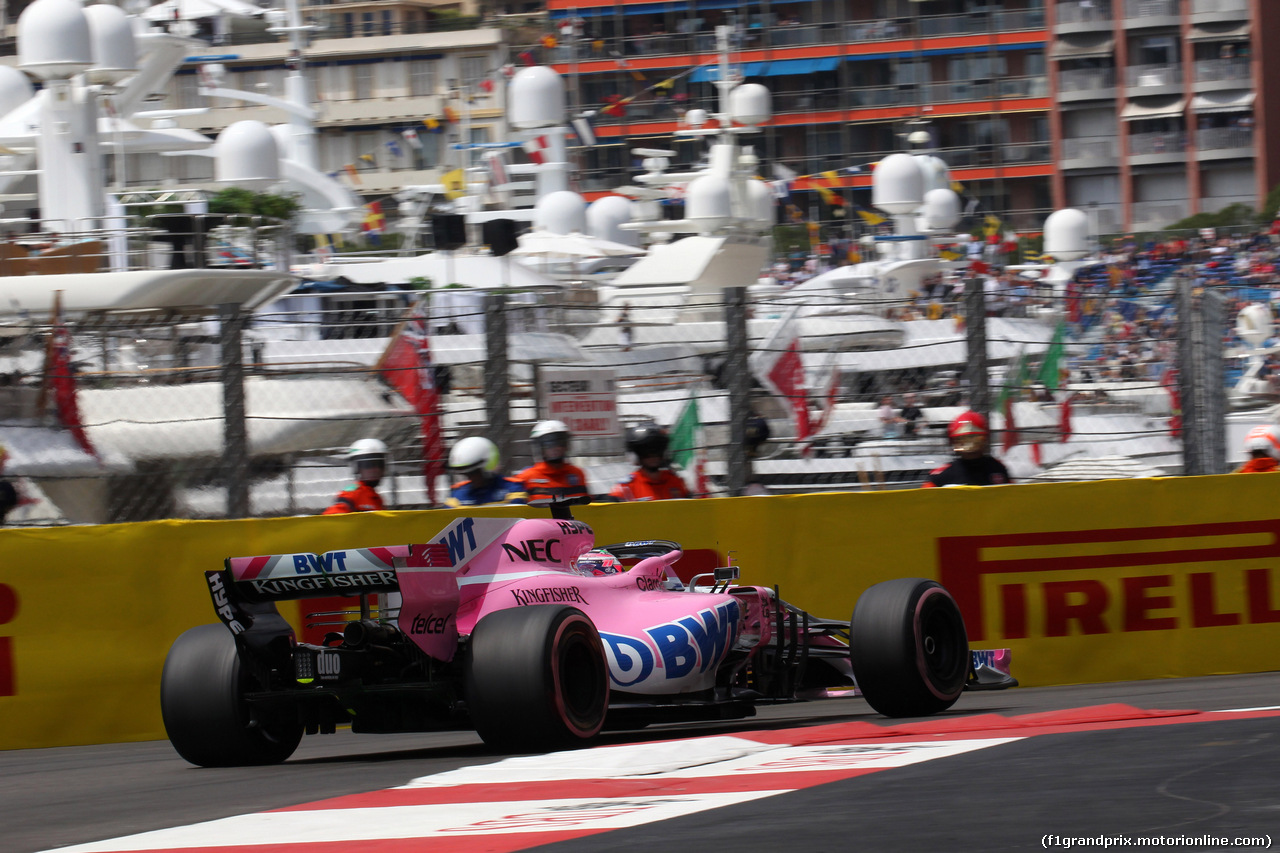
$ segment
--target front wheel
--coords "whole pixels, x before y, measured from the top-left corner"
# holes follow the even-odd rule
[[[876,584],[864,592],[855,606],[850,629],[850,658],[856,684],[870,705],[881,714],[892,717],[921,716],[937,713],[951,707],[958,699],[968,677],[970,657],[966,631],[959,608],[945,588],[930,579],[904,578]]]
[[[487,745],[502,749],[533,750],[580,745],[597,735],[603,726],[609,698],[608,670],[600,635],[591,620],[577,608],[549,605],[538,605],[500,610],[483,617],[472,631],[465,678],[466,700],[474,727]]]
[[[214,624],[191,628],[178,637],[166,658],[161,681],[161,707],[163,723],[172,745],[184,759],[199,766],[220,767],[273,764],[283,762],[296,750],[303,732],[301,723],[277,722],[263,725],[251,720],[243,695],[251,685],[248,674],[241,665],[234,637],[224,625]]]

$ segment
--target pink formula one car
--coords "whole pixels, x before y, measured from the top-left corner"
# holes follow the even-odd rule
[[[666,721],[731,719],[752,716],[756,705],[860,694],[878,711],[891,717],[933,714],[952,706],[963,690],[1011,687],[1008,650],[970,652],[962,617],[950,594],[933,580],[901,579],[877,584],[860,596],[850,622],[817,619],[783,601],[770,588],[735,585],[738,569],[726,566],[683,586],[670,567],[682,554],[676,543],[654,539],[595,548],[592,529],[560,510],[554,519],[457,518],[427,544],[227,559],[223,570],[205,573],[221,624],[198,626],[179,636],[165,661],[161,695],[163,720],[170,740],[182,758],[201,766],[264,764],[287,760],[305,733],[331,732],[343,724],[358,732],[396,732],[472,728],[494,748],[523,751],[585,744],[604,728],[628,728]],[[357,611],[325,614],[337,628],[319,644],[299,643],[275,601],[350,594]],[[631,569],[601,573],[602,550]]]

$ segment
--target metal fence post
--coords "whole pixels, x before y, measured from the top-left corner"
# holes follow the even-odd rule
[[[729,494],[734,496],[743,495],[750,473],[746,445],[746,425],[751,413],[750,408],[751,378],[747,331],[747,292],[745,287],[725,288],[726,356],[724,374],[727,378],[730,417],[729,444],[726,456]]]
[[[1176,284],[1179,333],[1178,364],[1178,385],[1182,411],[1183,473],[1187,475],[1216,474],[1226,472],[1225,422],[1226,406],[1222,341],[1225,314],[1224,295],[1214,291],[1195,287],[1192,278],[1180,277]]]
[[[497,446],[504,464],[509,465],[514,455],[514,437],[512,433],[510,414],[510,402],[511,396],[508,354],[508,328],[505,297],[500,294],[488,294],[484,301],[486,342],[486,363],[484,371],[484,399],[490,431],[489,437]]]
[[[963,376],[968,389],[969,409],[989,418],[991,403],[988,354],[987,347],[985,294],[982,279],[975,276],[966,280],[964,295],[964,314],[967,350],[967,360]]]
[[[219,305],[221,362],[221,379],[223,387],[224,422],[224,446],[221,460],[222,478],[227,490],[226,511],[227,518],[244,518],[250,514],[248,471],[248,453],[242,339],[245,317],[237,303]]]

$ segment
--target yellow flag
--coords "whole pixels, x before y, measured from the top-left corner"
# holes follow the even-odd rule
[[[466,194],[466,180],[464,171],[460,168],[458,168],[445,173],[441,177],[441,182],[445,189],[446,198],[453,200],[461,197]]]
[[[859,217],[869,225],[878,225],[886,221],[885,217],[867,208],[859,206],[856,211]]]

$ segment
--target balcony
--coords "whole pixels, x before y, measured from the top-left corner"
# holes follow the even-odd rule
[[[1124,25],[1125,29],[1179,27],[1181,22],[1178,0],[1124,0]]]
[[[1181,219],[1187,215],[1189,205],[1187,200],[1162,200],[1154,201],[1135,202],[1131,208],[1131,218],[1130,229],[1135,230],[1160,230]]]
[[[1194,63],[1195,85],[1196,91],[1206,91],[1218,89],[1238,89],[1251,87],[1251,61],[1246,58],[1235,57],[1228,59],[1215,59],[1199,60]]]
[[[1125,74],[1126,96],[1131,98],[1152,95],[1180,94],[1182,90],[1182,68],[1178,65],[1137,65],[1126,67]]]
[[[1116,78],[1115,69],[1077,69],[1060,72],[1058,80],[1059,84],[1058,100],[1061,102],[1099,100],[1114,100],[1116,93]]]
[[[1196,132],[1197,160],[1210,160],[1240,158],[1251,158],[1255,156],[1253,127],[1204,128]]]
[[[1075,32],[1090,32],[1111,29],[1113,20],[1111,4],[1108,0],[1060,0],[1056,6],[1056,17],[1054,32],[1060,34]]]
[[[1128,137],[1129,163],[1134,166],[1162,164],[1183,161],[1186,144],[1186,134],[1182,131],[1166,131],[1168,132],[1136,133]]]
[[[1192,24],[1213,23],[1235,20],[1247,21],[1250,17],[1249,4],[1248,0],[1192,0],[1190,19]]]
[[[1104,136],[1102,137],[1090,137],[1068,138],[1062,141],[1061,167],[1065,170],[1074,169],[1094,169],[1118,166],[1118,139],[1114,136]]]

